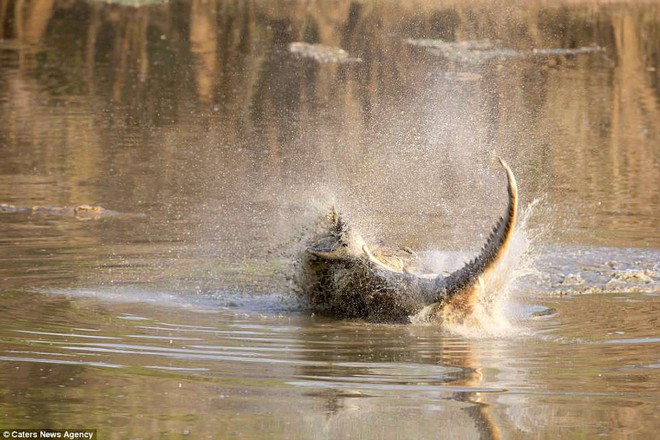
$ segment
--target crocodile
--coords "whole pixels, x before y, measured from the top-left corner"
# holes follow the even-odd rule
[[[1,203],[0,206],[0,214],[22,214],[42,216],[53,216],[74,218],[78,220],[98,220],[104,218],[122,215],[120,212],[111,210],[95,205],[84,204],[72,207],[68,206],[45,206],[37,205],[30,207],[19,206]]]
[[[476,64],[492,60],[498,60],[524,58],[575,56],[583,54],[590,54],[604,52],[604,48],[597,46],[585,46],[570,48],[535,48],[528,50],[519,50],[511,48],[502,47],[498,41],[486,40],[448,41],[437,39],[409,39],[404,40],[405,44],[415,47],[422,48],[433,55],[455,62],[471,64]]]
[[[505,257],[510,245],[518,214],[518,190],[515,176],[507,164],[499,157],[500,163],[506,172],[508,201],[505,214],[498,220],[478,256],[454,272],[446,275],[430,273],[417,254],[407,247],[368,245],[358,232],[352,229],[335,209],[326,218],[326,231],[312,238],[298,259],[295,280],[298,286],[299,299],[316,313],[343,318],[358,318],[374,322],[408,323],[421,313],[430,318],[445,319],[467,317],[473,310],[480,291],[491,285],[494,269]]]
[[[362,61],[361,58],[353,57],[346,51],[340,48],[318,44],[313,44],[302,42],[293,42],[288,45],[290,53],[298,57],[311,59],[319,63],[336,63],[340,64],[345,63],[358,63]]]

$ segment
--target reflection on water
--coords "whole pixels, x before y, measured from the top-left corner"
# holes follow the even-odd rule
[[[127,6],[96,1],[0,0],[0,202],[19,206],[96,204],[124,214],[85,223],[66,216],[0,212],[0,426],[97,428],[104,438],[195,437],[272,438],[492,438],[651,437],[657,429],[660,254],[660,148],[660,8],[656,3],[530,2],[333,2],[197,0]],[[298,249],[297,235],[334,202],[369,240],[380,237],[414,247],[471,255],[506,202],[502,177],[492,161],[493,152],[506,158],[516,172],[525,201],[543,199],[526,232],[532,237],[531,270],[513,285],[515,301],[503,307],[512,324],[505,337],[466,338],[431,326],[377,326],[307,317],[289,297],[290,256]],[[294,41],[342,49],[361,62],[332,62],[336,52],[308,57],[289,52]]]
[[[220,299],[173,296],[169,302],[161,295],[142,291],[140,303],[130,296],[110,303],[88,298],[86,293],[70,290],[48,295],[4,294],[3,369],[0,377],[4,383],[3,408],[12,422],[28,427],[68,424],[100,427],[107,437],[148,436],[154,432],[176,434],[189,430],[195,437],[218,436],[219,432],[247,438],[263,437],[263,428],[277,437],[343,437],[357,434],[368,437],[473,438],[523,437],[543,431],[548,437],[606,433],[647,433],[653,428],[657,398],[657,338],[652,338],[657,323],[617,322],[615,313],[602,317],[612,324],[604,334],[601,320],[584,323],[582,316],[603,300],[617,306],[623,315],[647,314],[657,316],[660,306],[657,297],[602,298],[594,295],[576,298],[567,309],[558,298],[549,302],[561,312],[562,325],[557,325],[558,314],[536,319],[525,308],[520,311],[538,336],[468,340],[443,333],[433,326],[380,326],[319,320],[294,313],[259,315],[241,308],[223,306]],[[27,299],[36,307],[24,311],[19,304]],[[638,341],[631,341],[627,334],[639,335]]]
[[[474,234],[456,234],[463,230],[478,231],[489,217],[479,204],[494,183],[488,153],[494,150],[513,161],[528,196],[544,194],[554,211],[548,213],[552,234],[611,244],[657,245],[658,193],[652,189],[660,180],[657,149],[659,108],[657,4],[600,8],[590,4],[518,7],[379,3],[370,6],[347,2],[310,8],[237,2],[195,1],[138,8],[79,2],[3,2],[2,91],[3,177],[3,200],[21,202],[32,199],[47,204],[101,201],[115,209],[155,210],[169,218],[196,215],[203,237],[218,233],[217,217],[225,215],[226,227],[268,236],[284,229],[293,212],[301,215],[313,199],[322,204],[336,200],[376,234],[380,232],[410,238],[423,220],[430,231],[415,239],[420,245],[462,245]],[[409,37],[488,41],[517,52],[602,46],[602,51],[543,57],[499,57],[476,64],[452,61],[406,43]],[[288,54],[288,43],[301,40],[344,48],[364,61],[356,64],[320,64]]]

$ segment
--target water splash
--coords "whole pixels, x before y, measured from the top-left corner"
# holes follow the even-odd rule
[[[533,232],[528,229],[528,221],[540,202],[537,198],[521,211],[521,220],[514,231],[510,246],[505,258],[497,264],[489,275],[488,280],[477,288],[477,299],[473,311],[467,316],[456,316],[448,309],[443,315],[443,325],[448,331],[470,338],[515,336],[529,334],[529,330],[525,328],[519,319],[522,313],[521,306],[513,300],[513,295],[517,281],[531,274],[536,274],[535,259],[532,249],[532,242]]]

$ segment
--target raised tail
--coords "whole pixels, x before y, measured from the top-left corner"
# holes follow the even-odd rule
[[[502,159],[498,158],[507,174],[508,186],[508,205],[504,217],[500,217],[493,229],[488,239],[477,257],[458,270],[452,273],[444,280],[443,298],[438,298],[445,303],[453,301],[455,297],[467,294],[480,282],[481,278],[499,262],[507,252],[515,226],[517,215],[518,190],[515,176],[509,167]]]

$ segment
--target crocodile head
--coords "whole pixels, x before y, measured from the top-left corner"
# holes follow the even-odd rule
[[[322,259],[331,260],[343,260],[363,257],[365,255],[364,250],[366,243],[362,236],[349,227],[333,206],[332,210],[326,217],[330,224],[329,230],[328,234],[319,238],[305,250],[311,254]]]
[[[369,246],[361,235],[350,227],[333,207],[331,211],[325,218],[330,222],[329,234],[316,239],[313,244],[306,248],[308,253],[322,260],[333,261],[349,261],[362,260],[381,270],[399,273],[404,272],[410,272],[422,266],[416,254],[407,247],[402,247],[381,245]]]

